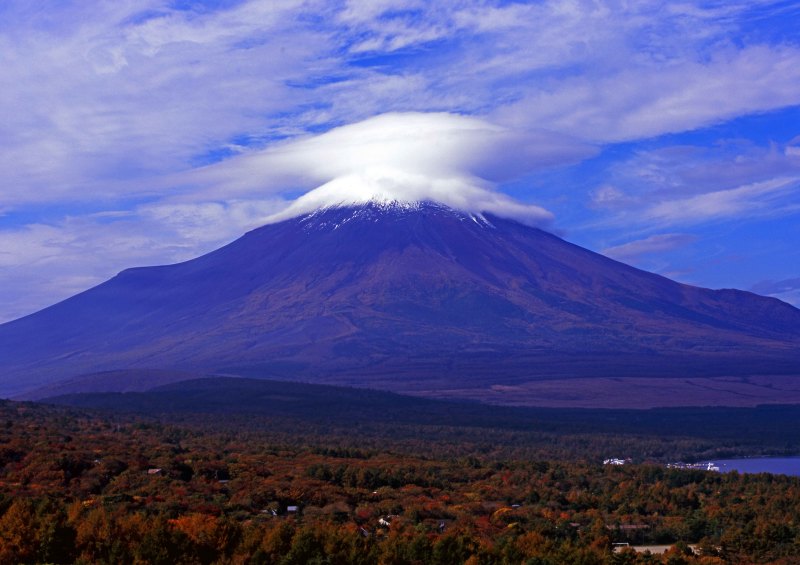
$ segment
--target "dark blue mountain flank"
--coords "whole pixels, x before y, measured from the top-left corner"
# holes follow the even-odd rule
[[[491,215],[472,215],[432,203],[329,208],[257,229],[217,251],[181,264],[128,269],[107,282],[30,316],[0,326],[0,395],[18,395],[80,375],[110,371],[150,370],[226,374],[376,388],[422,395],[481,398],[482,392],[546,380],[600,378],[741,378],[800,375],[800,311],[780,301],[737,290],[709,290],[685,285],[636,269],[574,245],[544,231]]]

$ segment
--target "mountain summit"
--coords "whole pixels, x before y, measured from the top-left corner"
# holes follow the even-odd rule
[[[327,208],[256,229],[217,251],[180,264],[128,269],[105,283],[37,313],[0,326],[0,394],[19,394],[82,374],[133,369],[218,373],[363,386],[420,394],[481,398],[546,380],[635,378],[656,381],[686,377],[735,379],[800,374],[800,311],[778,300],[735,290],[710,290],[684,285],[631,267],[569,243],[547,232],[489,214],[471,214],[433,203],[386,202]]]

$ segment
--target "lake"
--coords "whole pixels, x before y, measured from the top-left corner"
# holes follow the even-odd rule
[[[759,473],[763,472],[796,476],[800,476],[800,457],[765,457],[763,458],[750,458],[736,459],[714,460],[714,463],[720,468],[720,472],[727,472],[735,470],[741,473]]]

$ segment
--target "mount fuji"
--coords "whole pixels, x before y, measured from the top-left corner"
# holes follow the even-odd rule
[[[58,383],[83,382],[109,391],[103,378],[124,380],[126,374],[153,371],[171,375],[222,374],[375,388],[427,396],[471,399],[510,404],[538,403],[537,390],[558,404],[580,406],[613,384],[635,395],[636,388],[662,396],[699,394],[704,404],[725,404],[738,397],[756,394],[748,403],[800,401],[800,310],[778,300],[736,290],[711,290],[685,285],[629,266],[571,244],[545,231],[488,213],[474,214],[431,202],[370,202],[353,205],[331,206],[258,228],[214,252],[180,264],[128,269],[103,284],[29,316],[0,325],[0,396],[38,397]]]

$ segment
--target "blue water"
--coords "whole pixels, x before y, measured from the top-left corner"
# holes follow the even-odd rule
[[[714,460],[714,463],[719,466],[721,472],[727,472],[735,470],[741,473],[760,473],[765,472],[775,474],[781,474],[795,476],[800,476],[800,457],[769,457],[767,458],[752,458],[720,460]]]

